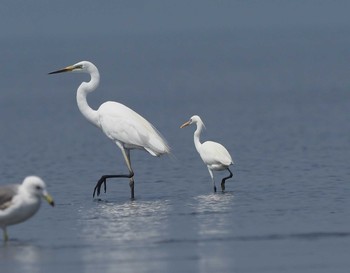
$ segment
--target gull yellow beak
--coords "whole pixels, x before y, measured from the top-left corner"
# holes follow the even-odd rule
[[[44,199],[53,207],[54,207],[54,201],[51,195],[47,193],[46,192],[43,196]]]
[[[62,69],[57,70],[49,73],[47,74],[55,74],[65,72],[69,72],[74,70],[76,68],[73,66],[68,66]]]
[[[188,121],[186,122],[179,127],[182,128],[183,128],[189,125],[190,125],[190,121]]]

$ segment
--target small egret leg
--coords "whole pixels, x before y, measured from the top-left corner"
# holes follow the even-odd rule
[[[208,169],[209,172],[213,183],[214,191],[215,193],[217,191],[215,182],[212,170],[209,169],[209,166]]]
[[[130,173],[134,173],[133,172],[131,165],[130,154],[130,150],[126,150],[126,153],[124,149],[123,155],[125,159],[126,163]],[[129,184],[131,192],[131,199],[134,199],[134,179],[132,175],[130,178],[129,176]]]
[[[226,191],[225,190],[225,181],[233,176],[233,175],[229,168],[226,169],[229,171],[230,175],[222,179],[221,186],[222,192]]]

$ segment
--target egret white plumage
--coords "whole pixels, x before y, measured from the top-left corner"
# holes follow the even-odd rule
[[[191,119],[179,127],[182,128],[195,123],[197,127],[194,133],[194,142],[196,149],[204,163],[206,164],[212,180],[214,188],[214,192],[216,192],[215,180],[213,175],[213,171],[218,171],[227,170],[230,174],[226,177],[222,179],[221,186],[223,192],[225,189],[225,181],[233,176],[232,172],[228,167],[233,164],[232,158],[227,150],[224,146],[219,143],[211,141],[207,141],[203,143],[200,142],[200,135],[204,126],[204,124],[201,119],[198,115],[195,115],[190,118]]]
[[[87,94],[95,90],[99,84],[100,76],[98,69],[93,63],[86,61],[82,61],[75,64],[48,74],[53,74],[65,72],[78,72],[90,74],[91,78],[89,82],[82,82],[78,88],[76,96],[78,108],[85,118],[90,122],[102,130],[108,138],[112,140],[121,150],[130,174],[106,175],[102,175],[95,187],[93,193],[93,198],[96,192],[98,197],[103,183],[105,192],[106,192],[106,182],[108,178],[116,178],[120,177],[129,178],[129,183],[131,191],[131,198],[134,198],[134,173],[131,165],[130,156],[130,149],[137,149],[145,150],[153,156],[161,156],[159,155],[170,153],[170,149],[166,141],[153,126],[150,122],[134,111],[121,103],[110,101],[105,102],[96,110],[92,109],[87,102]]]
[[[28,176],[23,180],[22,184],[15,184],[0,186],[0,226],[3,230],[3,237],[4,241],[8,241],[7,226],[17,224],[22,222],[30,218],[37,212],[40,207],[42,197],[52,206],[54,206],[54,202],[50,194],[47,192],[45,182],[40,178],[36,176]]]

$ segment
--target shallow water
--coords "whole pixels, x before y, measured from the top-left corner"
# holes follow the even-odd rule
[[[1,272],[264,272],[346,272],[350,266],[348,255],[350,245],[349,184],[350,102],[348,66],[350,40],[345,30],[336,32],[262,32],[182,33],[150,36],[126,36],[121,44],[114,42],[90,45],[79,54],[66,44],[60,45],[61,52],[54,41],[39,41],[44,47],[51,46],[60,54],[37,58],[41,53],[38,41],[25,41],[33,52],[22,57],[28,64],[39,58],[39,64],[30,72],[16,74],[16,81],[11,80],[16,67],[9,67],[3,80],[4,90],[0,96],[1,136],[1,184],[21,181],[27,174],[36,174],[43,177],[58,206],[52,208],[44,203],[37,215],[26,223],[9,228],[10,241],[0,247]],[[150,120],[168,140],[173,152],[172,156],[157,158],[136,150],[131,156],[135,173],[135,200],[131,201],[128,182],[122,179],[108,181],[106,194],[101,194],[100,200],[92,198],[93,187],[101,174],[122,172],[126,170],[120,151],[97,129],[86,122],[75,105],[75,89],[85,77],[78,74],[47,76],[47,72],[77,62],[82,55],[92,56],[102,75],[100,89],[88,98],[94,108],[107,99],[122,101]],[[234,158],[233,178],[226,182],[227,193],[213,193],[209,174],[195,150],[193,143],[193,127],[179,128],[192,114],[200,114],[206,126],[202,140],[215,140],[225,145]],[[108,60],[105,55],[113,50],[118,57]],[[219,182],[224,173],[216,173]],[[98,51],[104,44],[104,52]]]

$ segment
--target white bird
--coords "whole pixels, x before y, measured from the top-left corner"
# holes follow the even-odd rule
[[[22,184],[15,184],[0,186],[0,226],[3,230],[3,237],[4,241],[8,241],[7,226],[17,224],[26,220],[33,216],[37,212],[40,207],[41,203],[41,196],[52,206],[54,206],[54,202],[50,194],[47,192],[45,183],[42,179],[36,176],[28,176],[23,180]]]
[[[106,193],[106,182],[107,178],[111,178],[122,177],[129,178],[129,183],[131,191],[131,198],[134,199],[134,173],[131,165],[130,156],[130,149],[137,149],[145,150],[153,156],[158,156],[170,153],[170,149],[166,141],[153,126],[150,122],[134,111],[121,103],[110,101],[104,103],[96,110],[92,109],[88,104],[86,99],[87,94],[95,90],[99,84],[100,78],[99,72],[97,68],[93,63],[86,61],[82,61],[75,64],[53,72],[49,73],[50,74],[65,72],[80,72],[90,74],[91,78],[90,82],[82,82],[77,90],[77,104],[80,111],[87,120],[102,130],[106,136],[114,142],[121,150],[130,174],[112,175],[103,175],[98,181],[94,189],[93,196],[99,195],[102,184],[104,184],[104,190]]]
[[[194,142],[196,149],[204,163],[206,164],[212,180],[214,187],[214,192],[216,192],[216,187],[214,178],[213,171],[217,171],[228,170],[230,175],[222,179],[221,186],[223,192],[225,189],[225,181],[233,176],[232,172],[228,167],[233,164],[232,158],[226,148],[222,145],[216,142],[211,141],[207,141],[203,143],[200,142],[200,135],[202,131],[204,124],[201,119],[198,115],[195,115],[190,118],[191,119],[179,127],[183,128],[194,123],[198,126],[194,134]]]

